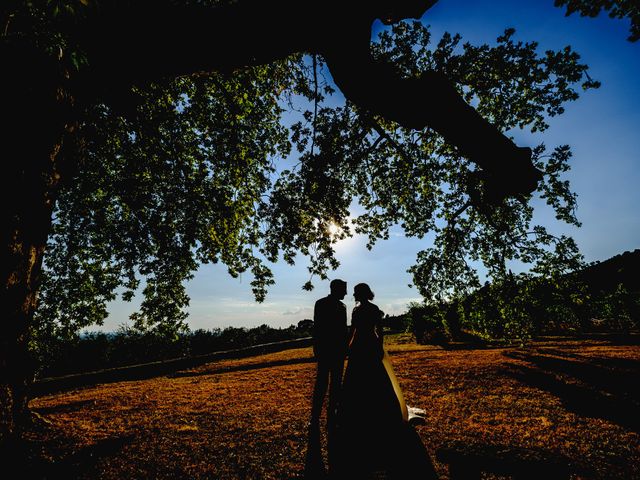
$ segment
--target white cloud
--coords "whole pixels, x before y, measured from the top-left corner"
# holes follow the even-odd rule
[[[300,307],[294,307],[296,308],[285,310],[287,311],[283,312],[283,315],[297,315],[301,313],[303,309]]]

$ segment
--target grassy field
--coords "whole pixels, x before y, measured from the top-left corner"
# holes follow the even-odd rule
[[[46,471],[46,478],[152,479],[279,479],[302,478],[306,446],[306,432],[315,367],[309,347],[236,360],[224,360],[154,379],[104,384],[33,399],[30,407],[48,421],[27,434],[29,473],[36,477]],[[453,443],[474,448],[492,447],[533,449],[543,456],[566,459],[577,473],[571,478],[618,479],[640,479],[640,346],[601,340],[550,340],[532,343],[528,348],[454,349],[415,345],[405,335],[388,338],[388,350],[408,404],[427,410],[426,424],[415,427],[442,478],[448,478],[447,466],[437,461],[436,451]]]

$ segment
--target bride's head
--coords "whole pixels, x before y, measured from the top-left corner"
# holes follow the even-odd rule
[[[354,298],[357,302],[362,303],[365,301],[370,301],[374,299],[374,294],[366,283],[358,283],[354,288]]]

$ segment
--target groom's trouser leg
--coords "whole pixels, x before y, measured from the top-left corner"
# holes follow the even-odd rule
[[[340,455],[338,451],[340,448],[336,443],[336,414],[340,399],[342,388],[342,382],[344,366],[344,360],[341,359],[332,361],[330,373],[330,379],[329,402],[327,417],[328,451],[329,471],[334,473],[341,468],[338,466]]]
[[[330,370],[329,403],[328,407],[327,424],[330,430],[333,426],[334,428],[336,410],[340,399],[344,366],[344,360],[341,359],[331,361]]]
[[[323,361],[318,361],[317,364],[316,378],[313,393],[312,403],[311,420],[312,425],[317,425],[319,422],[323,403],[327,390],[329,379],[329,365]]]

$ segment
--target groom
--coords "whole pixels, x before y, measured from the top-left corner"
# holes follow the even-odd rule
[[[335,426],[335,415],[342,379],[345,358],[347,351],[348,333],[346,307],[342,301],[347,293],[347,282],[335,278],[330,284],[330,294],[314,303],[313,347],[314,355],[317,361],[317,370],[312,402],[311,427],[318,428],[323,403],[328,387],[329,389],[329,403],[327,413],[327,426],[330,434]]]

